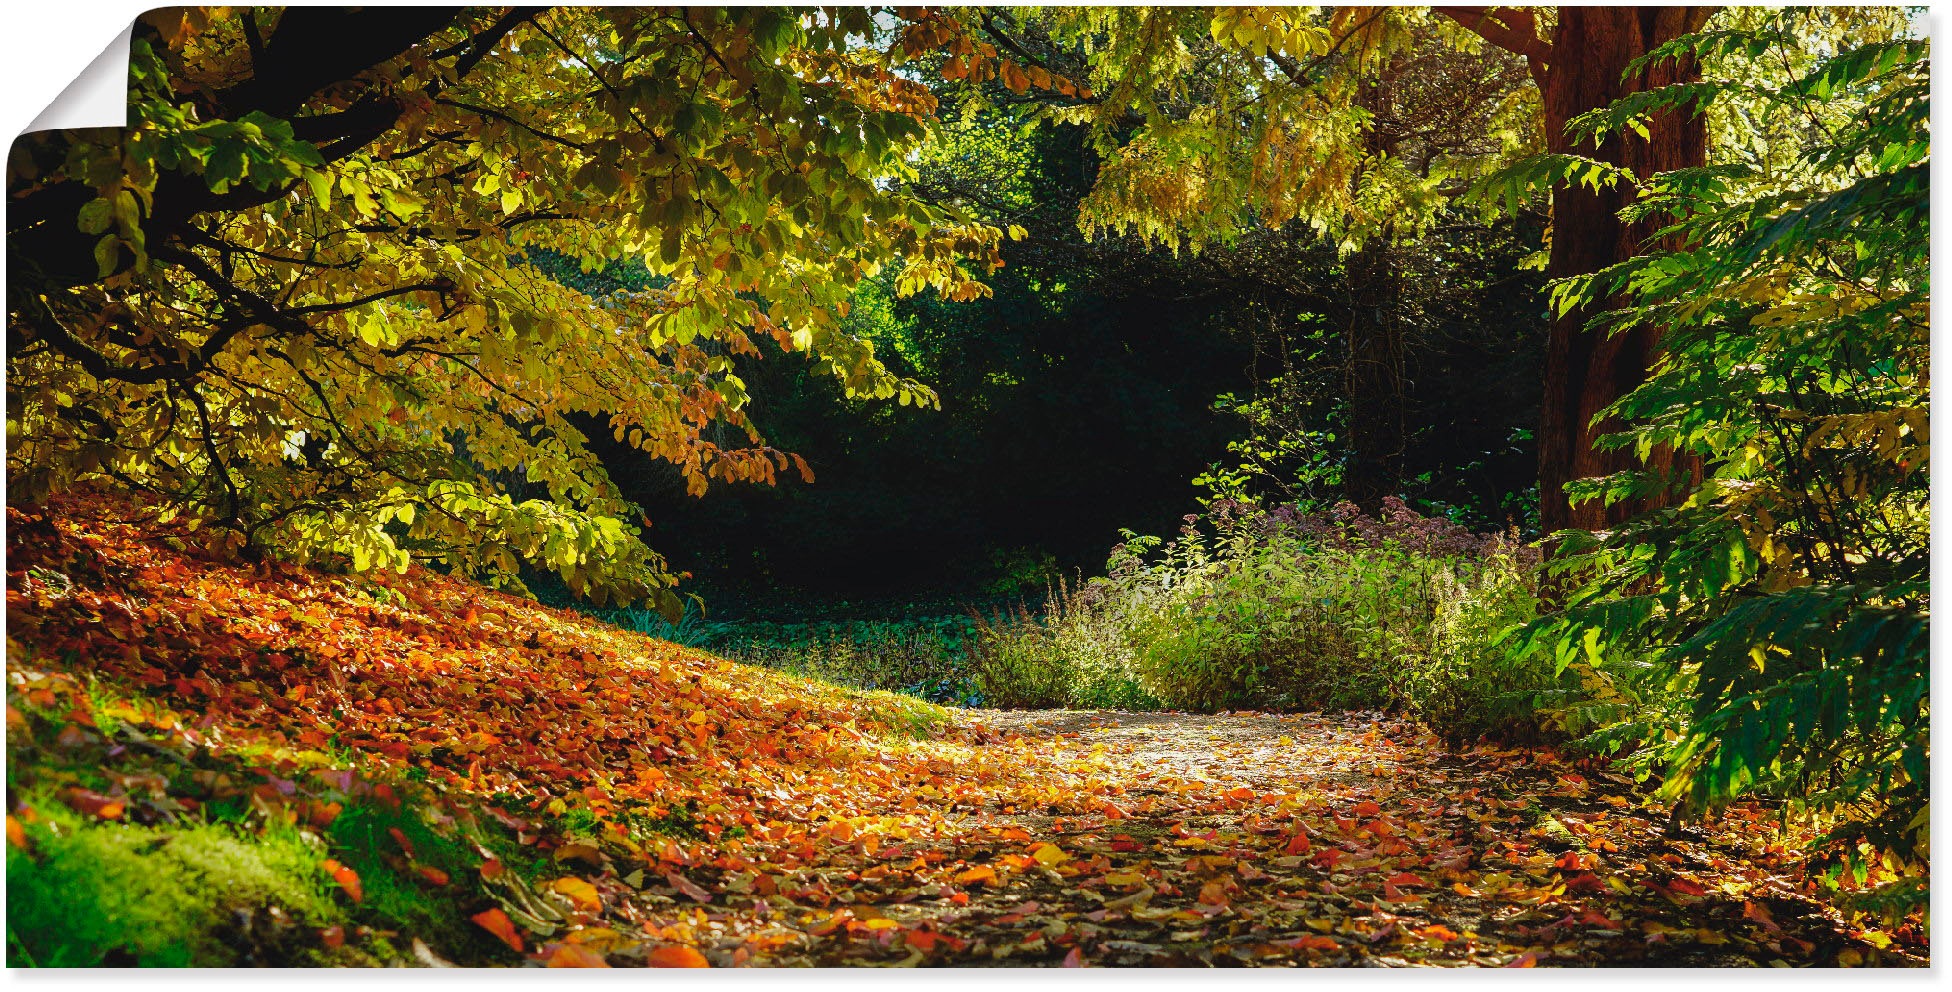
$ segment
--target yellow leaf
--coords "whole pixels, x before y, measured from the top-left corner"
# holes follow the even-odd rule
[[[1055,845],[1046,843],[1039,845],[1033,849],[1032,854],[1033,859],[1046,866],[1055,866],[1071,859],[1070,855],[1060,849]]]
[[[601,910],[601,898],[595,887],[588,882],[576,877],[564,877],[556,880],[551,886],[552,890],[568,898],[577,908],[590,912],[595,912]]]

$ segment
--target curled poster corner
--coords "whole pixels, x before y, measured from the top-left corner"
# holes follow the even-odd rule
[[[107,127],[121,128],[127,125],[128,66],[133,25],[131,21],[29,125],[24,133],[60,129]]]

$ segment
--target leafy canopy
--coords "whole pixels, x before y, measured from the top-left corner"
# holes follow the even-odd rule
[[[930,129],[935,97],[896,70],[930,36],[876,9],[571,8],[418,12],[191,8],[146,15],[131,57],[131,123],[127,130],[43,133],[22,139],[10,158],[9,477],[28,497],[101,480],[148,492],[237,545],[278,547],[301,559],[333,552],[364,568],[423,559],[510,584],[524,561],[554,569],[579,594],[672,604],[670,577],[587,444],[592,427],[679,467],[694,494],[713,480],[770,480],[797,460],[768,446],[750,418],[733,361],[763,339],[814,356],[856,395],[932,404],[928,388],[890,373],[844,320],[854,286],[886,272],[900,291],[969,300],[986,292],[976,277],[996,265],[999,231],[898,191]],[[640,262],[651,278],[625,289],[551,275],[565,258],[586,271]]]

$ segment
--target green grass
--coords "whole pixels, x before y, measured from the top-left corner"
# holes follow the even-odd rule
[[[468,917],[495,902],[478,873],[482,849],[500,858],[515,878],[529,879],[554,866],[496,822],[444,803],[414,780],[368,768],[318,777],[333,764],[326,754],[286,755],[191,746],[156,729],[123,722],[136,708],[112,687],[96,683],[52,706],[38,706],[12,692],[7,754],[10,817],[19,834],[7,846],[8,967],[381,965],[413,962],[411,939],[419,938],[441,956],[461,964],[516,963],[516,956]],[[265,800],[262,791],[341,807],[320,827],[303,806]],[[363,899],[354,902],[323,865],[330,858],[356,871]],[[75,790],[114,796],[123,808],[114,816],[99,816]],[[344,942],[332,947],[321,931],[338,926]],[[444,886],[419,870],[424,867],[447,873]],[[97,723],[73,720],[78,701]]]
[[[161,828],[95,820],[69,809],[49,790],[28,790],[20,797],[36,816],[24,828],[32,853],[10,846],[7,852],[8,966],[81,967],[122,964],[149,966],[219,966],[310,961],[298,929],[327,926],[345,919],[317,865],[324,853],[317,841],[288,826],[245,831],[230,823],[187,820]]]

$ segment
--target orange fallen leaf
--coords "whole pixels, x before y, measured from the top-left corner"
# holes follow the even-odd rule
[[[1279,942],[1284,946],[1296,949],[1317,950],[1322,950],[1326,951],[1339,949],[1340,945],[1333,938],[1311,934],[1307,934],[1290,940]]]
[[[523,942],[513,923],[502,909],[497,907],[473,915],[470,919],[501,940],[513,950],[519,953],[523,950]]]
[[[363,903],[363,891],[361,881],[357,873],[352,869],[343,865],[334,859],[327,859],[319,864],[355,903]]]
[[[435,886],[444,886],[449,883],[450,877],[448,873],[438,868],[423,865],[416,868],[417,872],[424,878]]]
[[[711,965],[701,952],[690,946],[673,944],[656,948],[649,953],[646,960],[649,966],[664,968],[707,968]]]
[[[553,968],[608,968],[609,964],[601,954],[583,945],[572,943],[560,943],[546,950],[546,966]]]
[[[15,848],[26,849],[29,845],[24,828],[16,818],[10,814],[5,817],[6,838],[9,844]]]
[[[1062,967],[1069,968],[1081,968],[1085,966],[1083,960],[1081,948],[1074,946],[1067,954],[1062,963]]]
[[[979,866],[963,871],[954,877],[959,884],[970,885],[985,882],[993,884],[997,882],[997,875],[994,869],[988,866]]]

